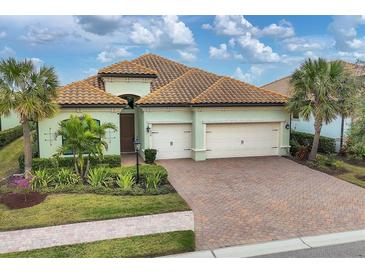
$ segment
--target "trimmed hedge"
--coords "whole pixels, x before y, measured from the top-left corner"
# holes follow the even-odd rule
[[[22,136],[23,134],[22,126],[19,125],[19,126],[2,131],[0,131],[0,148],[10,143],[16,139]]]
[[[70,168],[74,168],[74,162],[72,157],[61,157],[57,158],[34,158],[32,162],[32,169],[35,170],[53,168],[64,168],[62,167]],[[121,159],[119,155],[104,155],[103,159],[91,158],[90,161],[90,167],[93,167],[102,165],[108,167],[119,167],[121,163]],[[24,171],[24,155],[21,155],[18,160],[20,170]]]
[[[291,151],[291,152],[294,156],[299,146],[307,146],[311,148],[313,141],[314,135],[312,134],[305,133],[301,132],[293,131],[292,130],[290,139]],[[321,136],[320,139],[319,143],[318,152],[327,154],[334,153],[335,153],[336,143],[335,139],[333,138],[325,137]]]

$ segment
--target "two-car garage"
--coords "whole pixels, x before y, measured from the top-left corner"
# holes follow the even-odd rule
[[[268,123],[209,123],[205,125],[205,138],[206,158],[223,158],[238,157],[261,156],[270,156],[279,154],[280,123],[276,122]],[[192,158],[192,124],[186,123],[178,123],[170,124],[153,124],[151,132],[151,147],[157,149],[157,159],[167,159],[188,158]]]

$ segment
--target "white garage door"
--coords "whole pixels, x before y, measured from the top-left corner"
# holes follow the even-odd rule
[[[208,124],[206,128],[206,136],[207,158],[223,158],[236,157],[259,156],[263,156],[278,155],[279,137],[279,133],[280,123],[247,123],[245,124]]]
[[[191,131],[192,127],[191,124],[152,124],[152,148],[157,149],[157,159],[166,159],[187,158],[191,158]]]

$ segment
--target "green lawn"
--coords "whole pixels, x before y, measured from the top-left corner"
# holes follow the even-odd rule
[[[0,254],[0,257],[5,258],[112,258],[135,257],[153,257],[188,252],[193,251],[195,247],[194,233],[191,231],[178,231],[174,232],[157,234],[110,240],[99,241],[97,242],[72,245],[55,247],[22,252],[4,254]]]
[[[360,175],[364,176],[365,174],[365,167],[362,167],[358,166],[343,162],[344,163],[342,163],[345,169],[349,171],[347,172],[336,176],[336,177],[362,187],[365,188],[365,181],[359,179],[354,176],[356,175]]]
[[[43,203],[32,207],[21,209],[11,210],[0,204],[0,231],[37,227],[48,226],[87,221],[144,215],[189,210],[188,206],[182,198],[176,193],[161,195],[137,196],[118,196],[90,194],[67,194],[49,195]]]
[[[21,137],[11,143],[0,149],[0,179],[10,175],[13,173],[18,172],[18,158],[21,153],[22,153],[23,149],[23,138]]]

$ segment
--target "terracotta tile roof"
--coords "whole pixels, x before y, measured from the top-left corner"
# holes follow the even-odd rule
[[[354,76],[365,76],[365,66],[363,65],[356,64],[347,62],[346,61],[342,61],[344,64],[345,69],[346,69],[353,73]]]
[[[215,83],[202,93],[192,100],[192,104],[226,104],[224,103],[233,104],[282,104],[287,102],[287,96],[277,93],[261,88],[227,77],[223,77]]]
[[[187,72],[190,68],[184,65],[162,57],[154,54],[146,54],[130,61],[143,66],[151,69],[157,72],[157,78],[152,82],[151,87],[151,91],[153,92],[163,86],[169,83],[183,74]]]
[[[81,81],[75,82],[62,87],[58,88],[59,95],[56,102],[62,106],[71,105],[117,105],[123,106],[127,104],[127,101],[121,98],[112,95],[89,84],[85,79]]]
[[[199,69],[193,68],[185,73],[168,84],[158,89],[146,96],[137,101],[137,104],[189,104],[197,96],[203,92],[222,77]]]
[[[149,68],[143,66],[139,64],[128,61],[121,61],[123,62],[116,63],[106,67],[98,71],[99,75],[108,74],[112,74],[129,76],[140,76],[151,77],[151,76],[155,77],[157,76],[157,72]]]
[[[291,87],[290,82],[291,76],[287,76],[282,78],[281,78],[274,81],[266,84],[262,86],[261,87],[287,96],[291,94]]]
[[[101,78],[96,75],[92,76],[84,80],[85,81],[89,84],[99,89],[104,90],[105,90],[105,87],[103,82]]]

